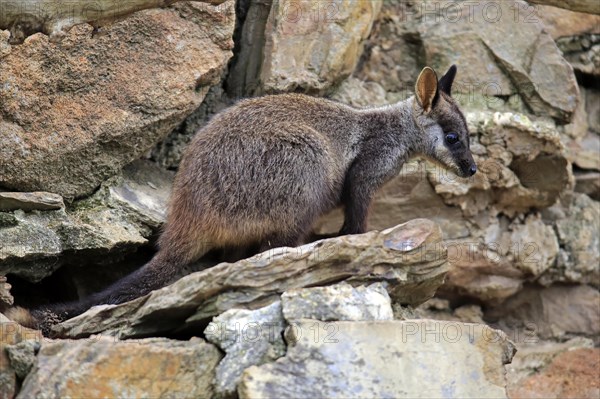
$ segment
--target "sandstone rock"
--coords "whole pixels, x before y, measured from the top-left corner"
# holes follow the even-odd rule
[[[526,330],[513,337],[511,337],[517,346],[517,352],[510,365],[507,366],[507,376],[509,393],[515,390],[525,380],[529,377],[538,373],[548,366],[557,356],[564,352],[582,348],[594,348],[594,343],[591,339],[580,337],[574,338],[565,342],[545,341],[540,340],[531,330]]]
[[[23,327],[16,323],[10,320],[0,313],[0,398],[14,398],[17,392],[18,385],[17,380],[17,374],[15,369],[12,365],[6,347],[30,340],[36,342],[41,342],[43,338],[41,332],[33,330]]]
[[[235,394],[237,385],[241,378],[242,372],[248,367],[255,365],[260,365],[277,359],[285,355],[286,348],[282,335],[286,325],[282,313],[281,302],[277,301],[268,306],[256,310],[234,309],[229,310],[214,318],[204,331],[205,336],[208,341],[215,344],[227,354],[217,367],[214,385],[217,396],[222,397],[229,397]]]
[[[141,156],[176,126],[201,103],[210,85],[217,83],[231,55],[234,20],[233,0],[216,7],[194,2],[183,2],[168,9],[141,11],[101,29],[97,34],[93,34],[91,26],[85,24],[74,26],[60,43],[52,43],[42,33],[31,36],[22,45],[8,46],[0,61],[0,115],[0,180],[0,186],[25,191],[49,191],[70,199],[90,194],[106,179],[114,175],[125,165]]]
[[[25,380],[17,398],[68,397],[146,397],[159,398],[186,397],[211,397],[215,368],[221,357],[217,348],[198,338],[193,338],[189,341],[178,341],[161,338],[156,338],[131,341],[117,341],[113,338],[95,337],[88,340],[72,341],[68,340],[43,343],[33,370]]]
[[[600,16],[558,8],[552,6],[536,5],[532,11],[535,11],[535,18],[540,19],[548,32],[555,40],[562,37],[573,36],[577,36],[585,34],[600,34]]]
[[[321,322],[314,320],[301,320],[287,330],[286,337],[290,345],[286,356],[273,363],[248,368],[243,375],[238,391],[241,399],[272,397],[310,398],[315,397],[349,397],[358,398],[393,397],[506,397],[504,364],[509,363],[514,353],[514,346],[503,333],[482,325],[427,320],[418,321]]]
[[[179,0],[150,0],[129,1],[125,4],[112,0],[101,0],[96,2],[91,6],[83,2],[58,3],[44,0],[29,0],[22,2],[7,0],[1,0],[0,5],[3,11],[0,15],[0,29],[11,29],[11,43],[15,44],[22,43],[25,38],[37,32],[42,32],[48,35],[53,39],[57,41],[64,36],[69,29],[75,25],[88,22],[97,27],[104,25],[124,17],[136,11],[150,8],[163,7]],[[212,4],[220,4],[226,0],[205,0]]]
[[[12,273],[34,282],[43,279],[65,264],[76,262],[80,265],[93,261],[102,263],[117,259],[125,253],[132,252],[142,245],[147,244],[147,237],[164,221],[167,198],[169,194],[173,174],[161,170],[149,162],[137,161],[126,167],[122,174],[105,183],[94,195],[84,200],[77,201],[66,209],[53,211],[0,213],[0,274]]]
[[[55,210],[64,208],[63,200],[61,196],[56,194],[43,192],[22,193],[20,192],[0,192],[0,211],[10,211],[20,209],[25,211],[38,210]]]
[[[600,13],[600,4],[594,0],[529,0],[530,3],[540,4],[544,5],[548,5],[574,11],[599,15]]]
[[[284,292],[281,298],[283,315],[288,322],[303,319],[314,319],[324,321],[338,320],[353,321],[376,320],[393,320],[393,315],[390,298],[384,286],[380,282],[367,287],[362,286],[355,288],[345,282],[331,286],[294,289]]]
[[[449,1],[412,1],[408,2],[389,2],[384,5],[382,15],[375,26],[374,33],[368,41],[366,55],[357,74],[358,78],[378,82],[387,90],[405,92],[411,90],[422,65],[430,65],[440,73],[451,64],[456,63],[459,67],[459,74],[453,92],[463,106],[473,106],[473,98],[482,95],[492,102],[500,102],[495,96],[510,96],[518,94],[537,115],[551,116],[561,121],[569,122],[577,106],[578,88],[573,71],[540,21],[531,17],[528,4],[522,1],[482,2],[465,4]]]
[[[564,398],[596,398],[600,396],[600,383],[598,379],[598,369],[600,365],[600,348],[583,348],[570,351],[566,351],[556,356],[552,363],[538,374],[532,376],[522,381],[516,386],[509,389],[509,396],[513,398],[547,398],[551,397]]]
[[[264,58],[260,77],[267,92],[291,91],[298,88],[305,90],[322,92],[351,74],[357,64],[362,46],[362,41],[368,37],[373,23],[381,7],[382,0],[350,2],[337,2],[326,4],[314,0],[299,2],[286,0],[274,2],[266,24]]]
[[[593,337],[600,333],[600,318],[598,314],[598,305],[600,301],[600,294],[597,289],[585,285],[567,286],[557,286],[546,287],[528,286],[516,295],[510,298],[501,305],[486,312],[486,319],[497,322],[499,326],[510,334],[510,331],[520,331],[529,330],[531,339],[542,338],[560,338],[574,334]]]
[[[191,326],[233,308],[257,308],[278,300],[278,295],[292,288],[323,285],[333,281],[344,281],[358,285],[376,282],[386,282],[390,298],[402,304],[419,304],[430,298],[442,282],[447,269],[446,252],[441,242],[441,231],[435,223],[424,219],[418,219],[381,232],[374,231],[365,234],[344,236],[320,241],[295,248],[278,248],[232,264],[224,263],[203,271],[191,274],[168,286],[136,300],[116,306],[104,306],[92,308],[84,314],[55,326],[55,331],[59,336],[82,337],[99,332],[127,337],[160,333],[182,328],[186,324],[186,318]]]
[[[6,276],[0,276],[0,310],[4,310],[6,307],[10,306],[14,303],[14,299],[10,292],[11,285],[7,283],[7,279]]]

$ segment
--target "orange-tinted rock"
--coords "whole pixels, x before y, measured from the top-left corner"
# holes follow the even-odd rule
[[[43,344],[38,356],[38,362],[25,380],[18,398],[49,397],[95,398],[105,397],[158,398],[188,397],[193,398],[210,398],[212,394],[212,383],[215,368],[222,356],[216,347],[198,338],[194,338],[189,341],[179,341],[160,338],[126,341],[121,341],[108,337],[93,337],[89,339],[76,341],[66,340]]]
[[[509,397],[513,399],[522,398],[573,398],[582,399],[586,398],[595,399],[600,397],[600,380],[599,376],[600,364],[600,348],[583,348],[561,353],[553,360],[551,364],[539,373],[531,376],[522,381],[517,386],[509,389]]]
[[[234,18],[234,2],[230,0],[222,5],[214,6],[193,2],[183,2],[166,9],[143,10],[94,32],[91,25],[83,24],[73,27],[61,41],[55,43],[42,33],[28,37],[22,45],[7,45],[7,35],[0,36],[0,173],[0,186],[21,191],[46,191],[61,194],[67,199],[90,194],[105,179],[115,174],[125,165],[141,156],[175,127],[201,103],[210,85],[217,83],[223,70],[232,54]]]

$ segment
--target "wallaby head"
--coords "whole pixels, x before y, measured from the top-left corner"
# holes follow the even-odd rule
[[[420,146],[417,150],[425,156],[440,163],[462,177],[468,177],[474,175],[477,169],[470,150],[469,134],[465,118],[455,101],[451,96],[451,90],[457,69],[454,64],[439,81],[433,69],[425,67],[420,74],[416,83],[413,113],[417,127],[421,134]]]

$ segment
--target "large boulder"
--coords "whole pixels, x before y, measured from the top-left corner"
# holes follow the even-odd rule
[[[96,337],[92,340],[44,342],[38,355],[37,362],[25,380],[17,398],[72,397],[84,398],[111,397],[143,397],[162,398],[185,397],[211,397],[215,368],[222,356],[216,347],[198,338],[182,341],[159,338],[120,342],[108,337]]]
[[[328,322],[306,319],[295,323],[287,330],[286,337],[289,344],[286,356],[273,363],[248,368],[243,375],[238,391],[240,399],[293,397],[298,398],[327,397],[369,398],[380,397],[460,397],[501,398],[506,397],[506,384],[504,364],[509,363],[514,355],[514,346],[503,333],[483,325],[429,320],[410,321]]]
[[[106,179],[114,175],[125,165],[138,158],[180,123],[201,103],[209,87],[217,83],[232,54],[232,35],[235,22],[233,0],[218,6],[194,2],[184,2],[167,9],[144,10],[96,31],[88,24],[77,25],[68,32],[62,41],[52,42],[42,33],[35,34],[20,45],[7,45],[8,31],[0,32],[0,164],[0,187],[23,191],[49,191],[70,199],[90,194]]]

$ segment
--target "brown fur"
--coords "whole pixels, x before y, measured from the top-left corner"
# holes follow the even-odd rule
[[[368,207],[377,189],[399,172],[404,162],[411,156],[421,154],[437,160],[464,176],[469,175],[460,162],[475,167],[468,147],[468,132],[462,114],[449,94],[455,72],[454,66],[440,81],[440,92],[435,72],[426,67],[418,79],[416,97],[391,106],[360,110],[328,100],[296,94],[269,96],[244,100],[215,116],[194,138],[187,149],[174,182],[167,220],[160,238],[158,252],[148,264],[105,290],[79,302],[50,306],[50,310],[61,318],[71,317],[98,303],[118,303],[138,297],[163,286],[173,279],[178,269],[198,259],[212,248],[242,248],[259,244],[262,250],[280,246],[295,246],[302,242],[319,216],[340,205],[344,206],[345,220],[339,234],[357,234],[365,231]],[[445,146],[444,138],[449,129],[458,133],[461,139],[460,145]]]
[[[22,326],[30,328],[35,328],[39,327],[37,321],[30,312],[26,309],[21,307],[15,306],[5,310],[4,315],[9,319],[21,325]]]

